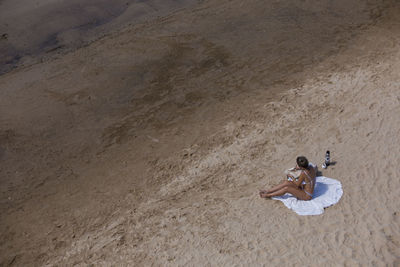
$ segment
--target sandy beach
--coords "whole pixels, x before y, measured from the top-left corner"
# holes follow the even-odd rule
[[[224,0],[187,1],[116,1],[109,9],[106,1],[59,1],[41,0],[36,2],[3,0],[0,4],[0,229],[0,266],[230,266],[400,266],[400,172],[397,167],[400,157],[400,3],[396,1],[335,1],[252,1]],[[278,201],[261,199],[257,192],[282,180],[284,170],[294,166],[297,155],[304,155],[321,167],[326,149],[330,151],[335,164],[322,171],[322,175],[339,180],[343,186],[343,198],[319,216],[299,216]]]

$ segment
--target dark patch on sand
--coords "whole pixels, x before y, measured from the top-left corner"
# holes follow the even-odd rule
[[[36,8],[34,3],[25,3],[27,7],[21,8],[10,0],[0,2],[0,75],[8,72],[22,64],[30,64],[45,60],[53,53],[59,53],[71,51],[126,25],[143,21],[147,17],[161,15],[173,10],[196,2],[195,0],[175,1],[170,0],[161,2],[156,0],[117,0],[112,2],[104,0],[95,1],[91,0],[80,1],[76,0],[42,4]]]

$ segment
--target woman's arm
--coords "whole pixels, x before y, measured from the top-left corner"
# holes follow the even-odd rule
[[[297,187],[301,187],[300,186],[305,179],[304,174],[305,176],[304,172],[302,172],[299,177],[297,181],[295,179],[293,182]]]

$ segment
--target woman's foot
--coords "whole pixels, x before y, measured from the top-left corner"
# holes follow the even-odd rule
[[[263,191],[259,191],[261,192],[259,193],[261,198],[268,198],[268,194],[270,194],[265,190],[261,190]]]

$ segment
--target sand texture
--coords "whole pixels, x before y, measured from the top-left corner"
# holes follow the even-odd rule
[[[125,23],[106,24],[108,35],[64,51],[50,51],[43,60],[27,62],[23,60],[0,76],[0,266],[10,266],[229,266],[400,266],[400,139],[400,3],[396,1],[313,1],[205,0],[129,25]],[[283,178],[283,170],[293,166],[298,155],[304,155],[320,166],[326,150],[330,150],[334,164],[321,172],[325,176],[340,180],[344,191],[342,199],[319,216],[299,216],[278,201],[259,199],[258,190],[275,184]],[[25,56],[41,58],[41,51]]]

